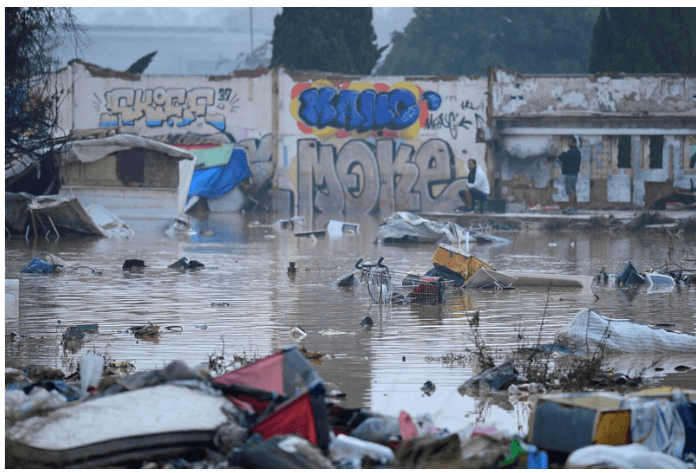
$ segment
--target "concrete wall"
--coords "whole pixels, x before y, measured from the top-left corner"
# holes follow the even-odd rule
[[[246,149],[255,183],[271,182],[274,208],[309,216],[314,213],[389,213],[397,209],[424,212],[451,211],[463,204],[457,192],[465,187],[466,159],[473,158],[488,176],[493,196],[521,207],[538,203],[547,205],[567,201],[559,168],[545,159],[564,150],[565,135],[578,135],[583,162],[578,181],[578,201],[594,208],[640,207],[666,192],[689,189],[696,175],[688,160],[696,150],[696,77],[677,75],[543,75],[530,76],[493,67],[487,77],[361,77],[280,69],[237,72],[228,76],[129,75],[74,61],[61,74],[65,84],[76,84],[61,113],[65,130],[119,125],[125,133],[136,133],[170,143],[195,142],[237,143]],[[619,136],[631,136],[630,167],[618,168]],[[650,141],[653,136],[664,137],[660,168],[650,167]]]
[[[496,68],[489,72],[491,99],[491,128],[495,138],[489,145],[490,152],[495,156],[495,177],[500,187],[500,195],[510,203],[550,205],[567,201],[559,165],[550,166],[545,157],[556,155],[568,148],[563,144],[567,135],[578,137],[583,162],[578,177],[578,202],[590,208],[640,208],[672,193],[691,189],[692,181],[696,186],[696,169],[690,165],[690,158],[696,150],[696,76],[672,75],[528,75]],[[619,167],[618,145],[620,136],[630,136],[630,166]],[[661,149],[650,151],[652,139],[663,139]],[[651,152],[661,154],[661,161],[650,158]]]
[[[485,172],[489,169],[485,160],[485,144],[476,142],[476,129],[484,126],[486,114],[485,79],[460,77],[450,79],[387,77],[331,77],[281,71],[279,82],[279,116],[278,137],[280,188],[293,189],[299,214],[308,215],[315,211],[326,213],[364,213],[379,212],[387,215],[396,210],[422,211],[451,211],[463,204],[457,192],[465,187],[466,159],[474,158]]]
[[[696,76],[688,76],[676,74],[655,74],[573,75],[528,75],[496,68],[492,71],[495,75],[495,84],[493,88],[493,108],[496,117],[511,117],[529,115],[543,115],[569,113],[575,116],[588,116],[599,113],[622,114],[640,114],[647,113],[660,116],[672,116],[683,114],[693,117],[696,92]]]
[[[72,91],[61,110],[62,127],[67,131],[120,125],[122,133],[132,133],[170,143],[199,143],[216,142],[222,144],[237,143],[245,148],[253,175],[258,179],[268,179],[273,171],[271,159],[272,74],[262,72],[245,77],[223,76],[161,75],[136,75],[104,69],[74,60],[61,74],[64,89]],[[74,87],[67,86],[74,82]]]
[[[485,143],[476,143],[476,129],[484,127],[486,114],[486,79],[477,77],[423,78],[342,76],[319,73],[295,73],[281,69],[252,73],[247,77],[223,76],[201,76],[129,75],[73,61],[62,74],[65,84],[75,82],[74,92],[63,110],[64,129],[76,129],[121,126],[124,133],[134,133],[168,142],[236,142],[246,149],[254,181],[262,182],[273,179],[274,204],[277,208],[309,215],[314,212],[335,213],[390,212],[394,210],[429,211],[450,211],[463,204],[457,193],[464,188],[467,158],[475,158],[483,172],[488,172]]]

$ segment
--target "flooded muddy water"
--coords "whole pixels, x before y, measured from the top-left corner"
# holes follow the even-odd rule
[[[604,316],[626,318],[645,323],[661,323],[681,332],[696,334],[696,286],[678,287],[669,292],[650,292],[646,287],[620,288],[595,282],[589,289],[521,287],[511,291],[447,290],[447,302],[440,306],[417,305],[381,306],[371,304],[365,286],[332,288],[330,283],[353,270],[358,258],[375,261],[382,255],[389,268],[421,274],[431,268],[436,245],[384,245],[375,243],[380,218],[368,216],[342,216],[337,219],[360,224],[358,233],[313,238],[294,236],[296,230],[271,227],[279,217],[269,214],[210,214],[204,219],[191,222],[196,234],[169,237],[162,232],[167,222],[126,221],[137,234],[129,239],[8,240],[5,244],[5,278],[20,280],[20,317],[6,317],[6,330],[21,334],[22,339],[5,338],[6,365],[45,364],[73,373],[81,356],[93,352],[133,363],[138,370],[160,368],[174,360],[183,360],[191,366],[207,365],[210,355],[260,357],[294,342],[325,357],[314,364],[323,379],[348,395],[344,405],[396,416],[402,409],[413,415],[430,413],[436,426],[456,430],[476,425],[490,425],[524,434],[528,428],[529,404],[508,402],[506,397],[481,399],[459,395],[457,388],[475,373],[469,357],[475,348],[467,315],[480,310],[480,333],[499,361],[521,344],[552,343],[554,334],[585,306]],[[593,276],[603,267],[611,274],[620,271],[629,259],[639,271],[662,266],[668,257],[668,236],[660,235],[635,236],[554,232],[498,232],[512,242],[503,245],[471,244],[470,252],[500,271],[531,272]],[[19,274],[34,255],[47,251],[71,263],[101,270],[99,275],[85,268],[63,275]],[[690,370],[675,370],[675,360],[658,363],[645,373],[656,383],[693,388],[696,384],[696,360],[690,359]],[[150,322],[163,327],[180,326],[184,331],[166,330],[156,340],[138,340],[127,328]],[[99,324],[98,332],[64,346],[62,335],[68,325]],[[166,267],[183,257],[204,263],[205,269],[181,271]],[[121,270],[125,259],[142,259],[147,266],[138,272]],[[695,241],[675,240],[674,249],[696,249]],[[303,230],[320,228],[330,217],[319,216]],[[298,342],[290,330],[299,324],[308,335]],[[368,314],[375,323],[370,329],[359,324]],[[429,380],[436,390],[428,395],[420,389]],[[294,275],[287,272],[289,262],[297,263]]]

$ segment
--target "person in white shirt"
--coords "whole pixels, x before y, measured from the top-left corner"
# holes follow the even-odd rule
[[[459,191],[459,195],[466,205],[468,209],[473,210],[474,206],[476,200],[487,200],[490,193],[490,189],[487,177],[484,172],[477,168],[477,164],[475,159],[469,159],[468,162],[469,174],[467,179],[468,185],[467,189]]]

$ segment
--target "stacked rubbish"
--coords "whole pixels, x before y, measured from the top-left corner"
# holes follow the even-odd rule
[[[696,390],[658,388],[625,395],[600,391],[575,394],[549,393],[543,384],[530,383],[516,372],[513,358],[466,381],[459,389],[461,394],[502,392],[514,396],[533,396],[528,435],[524,437],[492,427],[468,427],[454,433],[437,427],[429,415],[413,417],[403,410],[398,417],[378,414],[362,408],[347,408],[334,401],[321,378],[299,348],[295,344],[213,379],[205,372],[175,361],[162,369],[121,376],[106,375],[104,359],[90,354],[80,360],[79,380],[48,369],[31,373],[6,368],[6,466],[28,468],[95,468],[114,467],[211,468],[548,468],[552,467],[583,468],[693,467],[696,459]],[[592,314],[587,310],[580,313],[577,323],[558,335],[566,343],[577,336],[577,327]],[[677,341],[687,350],[696,336]]]

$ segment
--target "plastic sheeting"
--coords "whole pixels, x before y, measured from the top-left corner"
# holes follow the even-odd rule
[[[35,196],[23,193],[6,193],[6,221],[15,231],[23,232],[30,216],[30,211],[34,213],[35,220],[39,226],[38,218],[43,215],[50,217],[50,221],[42,220],[43,226],[48,227],[52,223],[60,233],[77,233],[107,237],[121,236],[130,237],[135,233],[122,220],[99,204],[94,204],[85,209],[77,198],[65,196]]]
[[[652,451],[662,452],[680,458],[682,457],[686,438],[684,424],[674,404],[668,399],[647,400],[629,397],[623,401],[622,408],[629,408],[631,412],[631,424],[630,429],[632,443],[642,444]]]
[[[598,351],[600,344],[604,343],[604,354],[651,353],[680,353],[692,355],[696,352],[696,337],[691,335],[678,332],[672,332],[623,319],[616,319],[606,318],[589,309],[583,309],[573,318],[569,324],[556,334],[555,342],[570,349],[584,351],[589,354]],[[603,342],[605,334],[609,336]]]
[[[120,236],[128,238],[133,236],[136,233],[131,229],[113,213],[107,210],[99,204],[92,204],[86,210],[95,223],[100,227],[107,237],[118,237]]]
[[[248,165],[246,153],[243,148],[232,148],[229,162],[224,166],[220,166],[204,169],[194,171],[188,194],[189,199],[194,196],[209,198],[221,197],[233,189],[240,183],[251,176],[251,172]]]
[[[632,469],[684,469],[688,468],[686,463],[665,453],[655,452],[640,444],[620,445],[622,446],[594,445],[581,448],[570,454],[565,463],[565,469],[611,468]]]
[[[61,157],[61,164],[67,164],[73,162],[79,162],[86,163],[95,162],[111,154],[122,151],[138,148],[159,152],[176,159],[194,160],[194,156],[191,152],[151,139],[135,135],[124,134],[95,139],[76,140],[71,142],[65,147]]]
[[[500,289],[512,287],[513,284],[517,281],[516,277],[507,275],[481,266],[464,284],[465,288],[471,288],[488,289],[495,288]]]
[[[377,242],[381,243],[389,240],[406,241],[416,243],[426,243],[447,242],[453,244],[458,244],[465,241],[466,230],[455,223],[432,221],[418,216],[410,212],[402,211],[391,214],[379,227],[377,234]]]
[[[92,217],[76,197],[72,197],[52,195],[46,196],[33,196],[27,193],[11,193],[5,192],[6,223],[16,230],[23,233],[26,228],[26,221],[31,225],[37,225],[43,230],[50,227],[52,232],[54,225],[58,231],[69,233],[79,233],[87,235],[107,236],[101,226],[94,221]],[[32,212],[34,216],[34,224],[30,219]],[[40,220],[43,216],[47,217]]]
[[[508,358],[496,367],[487,370],[478,375],[474,376],[458,387],[458,392],[463,395],[470,391],[477,391],[483,387],[487,387],[491,390],[499,390],[509,381],[517,379],[517,372],[515,368],[513,358]]]

